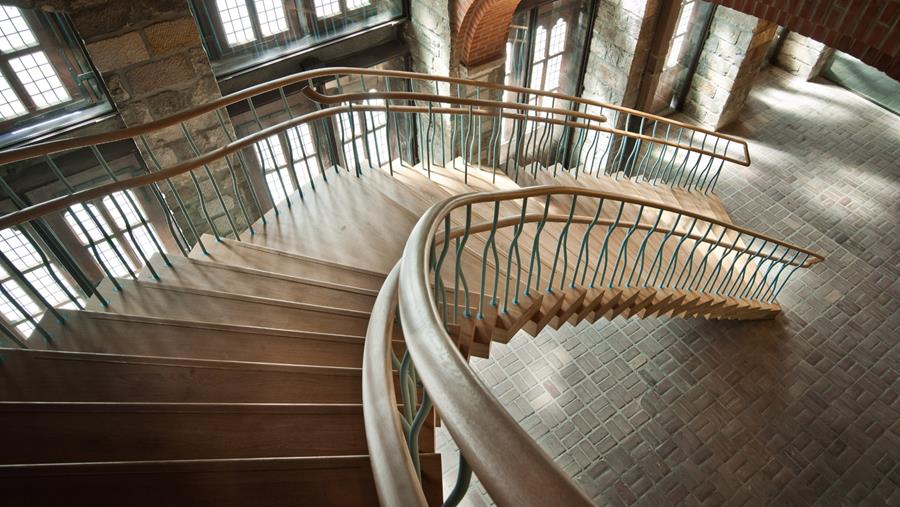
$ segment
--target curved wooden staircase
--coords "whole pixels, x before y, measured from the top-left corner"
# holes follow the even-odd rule
[[[328,177],[314,176],[315,190],[289,196],[292,206],[277,205],[237,238],[205,237],[184,258],[154,254],[136,279],[104,280],[83,308],[47,312],[38,325],[52,338],[30,337],[25,348],[3,348],[0,357],[0,492],[4,505],[367,505],[407,503],[384,486],[382,455],[384,447],[371,441],[373,420],[363,418],[363,366],[367,337],[387,324],[384,353],[405,358],[411,333],[418,333],[401,285],[402,328],[378,311],[377,297],[418,224],[461,195],[483,196],[447,210],[430,237],[435,253],[456,269],[424,280],[435,297],[415,303],[456,315],[442,324],[462,360],[472,356],[488,357],[495,343],[507,343],[520,329],[533,335],[545,327],[607,318],[691,317],[713,319],[769,319],[780,310],[773,297],[743,297],[693,286],[677,288],[627,282],[615,281],[620,257],[630,268],[653,266],[664,252],[681,270],[708,276],[707,284],[726,286],[725,269],[712,273],[712,263],[748,246],[749,232],[733,225],[717,196],[599,175],[591,177],[534,162],[507,174],[458,159],[403,167],[392,162],[355,171],[333,167]],[[389,399],[376,399],[395,413],[426,408],[417,421],[416,477],[422,481],[415,500],[439,506],[444,498],[440,459],[434,448],[435,416],[427,390],[456,438],[468,438],[451,403],[444,405],[427,371],[409,387],[406,361],[387,364]],[[497,280],[514,278],[510,268],[529,259],[548,290],[517,292],[514,303],[501,304]],[[608,260],[617,251],[617,269],[598,283],[575,282],[582,258],[599,260],[605,252]],[[690,217],[710,225],[707,230],[684,227]],[[469,273],[468,287],[459,288],[460,273]],[[654,235],[661,221],[671,233]],[[667,240],[672,235],[683,238],[676,248]],[[510,503],[501,492],[497,503]],[[409,457],[402,446],[393,452]]]

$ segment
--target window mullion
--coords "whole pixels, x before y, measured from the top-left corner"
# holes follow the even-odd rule
[[[256,4],[254,0],[245,0],[245,4],[247,5],[248,13],[251,23],[251,27],[253,31],[257,41],[263,41],[266,37],[263,36],[260,24],[258,13],[256,9]]]

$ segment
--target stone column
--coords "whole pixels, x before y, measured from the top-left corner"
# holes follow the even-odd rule
[[[705,127],[718,129],[735,120],[744,104],[776,33],[777,24],[724,7],[718,7],[710,29],[710,34],[701,52],[698,64],[684,106],[684,112],[696,120]]]
[[[640,85],[652,44],[660,5],[660,0],[637,1],[633,0],[600,0],[591,38],[587,68],[584,78],[583,97],[630,107],[635,106],[639,95]]]
[[[404,32],[410,49],[412,71],[441,76],[451,76],[451,34],[449,2],[440,0],[418,0],[409,3],[409,20]],[[447,163],[452,157],[452,152],[447,152],[451,143],[452,123],[449,118],[435,116],[441,120],[441,124],[432,127],[431,149],[427,150],[425,142],[420,141],[418,148],[421,160],[425,159],[428,152],[432,153],[432,158],[439,163],[443,151]],[[451,87],[445,83],[432,86],[418,81],[415,85],[415,91],[434,93],[447,96],[451,94]],[[425,102],[417,105],[426,106]],[[423,128],[422,136],[426,135]]]
[[[474,120],[476,128],[480,122],[480,128],[476,133],[477,138],[473,138],[474,148],[472,153],[478,153],[479,141],[482,155],[480,162],[483,166],[488,166],[495,161],[499,162],[500,143],[499,134],[500,129],[499,120],[483,117],[479,122]],[[505,74],[505,57],[473,67],[458,66],[458,77],[494,84],[504,84]],[[477,98],[484,100],[503,101],[503,90],[492,90],[481,87]],[[475,89],[467,89],[466,98],[476,98]],[[494,141],[493,154],[491,148],[492,141]]]
[[[27,7],[62,10],[68,13],[78,34],[85,42],[89,57],[98,70],[126,127],[139,126],[207,103],[222,97],[187,0],[96,0],[88,2],[73,0],[32,0],[22,2]],[[231,234],[230,217],[239,229],[246,225],[237,203],[231,174],[223,160],[209,167],[222,195],[221,203],[209,178],[198,170],[202,198],[188,174],[171,179],[187,209],[182,211],[167,185],[160,186],[189,242],[195,241],[184,219],[186,213],[200,233],[212,231],[202,210],[204,204],[219,234]],[[179,126],[148,134],[146,138],[155,158],[164,169],[194,158],[194,153]],[[229,141],[214,113],[188,121],[187,126],[200,153],[225,145]],[[252,219],[259,213],[250,199],[248,186],[237,170],[237,187]],[[136,143],[150,169],[157,170],[156,164],[141,142]],[[228,118],[224,117],[229,134],[233,135],[233,128]]]
[[[789,32],[777,56],[777,65],[790,73],[807,81],[819,75],[835,51],[822,43],[794,32]]]

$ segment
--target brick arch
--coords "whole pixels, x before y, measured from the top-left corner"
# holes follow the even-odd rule
[[[521,0],[457,0],[453,9],[451,22],[454,34],[454,49],[461,63],[468,67],[475,66],[502,57],[504,53],[509,30],[513,15]]]
[[[779,2],[771,0],[711,0],[714,2],[754,16],[772,21],[802,35],[812,38],[831,47],[850,54],[900,81],[900,3],[896,0],[848,0],[840,2],[813,0]]]

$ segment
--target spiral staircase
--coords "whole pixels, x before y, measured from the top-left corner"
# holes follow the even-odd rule
[[[7,332],[9,347],[0,350],[0,493],[7,505],[453,505],[460,501],[473,473],[499,505],[579,505],[591,502],[501,407],[466,364],[470,356],[485,357],[520,331],[534,335],[544,328],[615,318],[767,319],[780,312],[776,298],[792,274],[823,259],[818,254],[734,225],[712,189],[725,162],[749,163],[744,142],[624,108],[539,91],[409,73],[353,69],[321,69],[260,86],[165,121],[108,135],[58,142],[0,154],[4,165],[81,150],[89,153],[110,142],[134,137],[149,151],[145,135],[249,101],[322,78],[361,80],[357,91],[305,88],[303,93],[319,110],[301,115],[285,103],[284,115],[250,135],[238,136],[222,125],[231,142],[131,179],[114,178],[20,209],[0,219],[2,228],[26,232],[49,216],[127,188],[151,187],[158,196],[168,178],[201,172],[217,161],[227,161],[234,177],[247,170],[250,146],[297,126],[333,121],[339,114],[384,115],[386,127],[380,154],[378,140],[328,155],[317,174],[270,210],[259,200],[242,203],[260,214],[230,237],[170,213],[168,223],[200,230],[179,256],[159,248],[133,278],[105,278],[73,308],[47,307],[30,338]],[[440,455],[435,452],[435,427],[445,425],[461,451],[457,484],[443,486]],[[500,91],[551,99],[538,106],[490,99]],[[45,263],[57,262],[60,253],[40,251]],[[743,149],[743,160],[734,159],[727,145]],[[347,146],[339,120],[337,145]],[[446,85],[456,86],[456,94],[438,93]],[[642,129],[624,129],[641,117]]]

